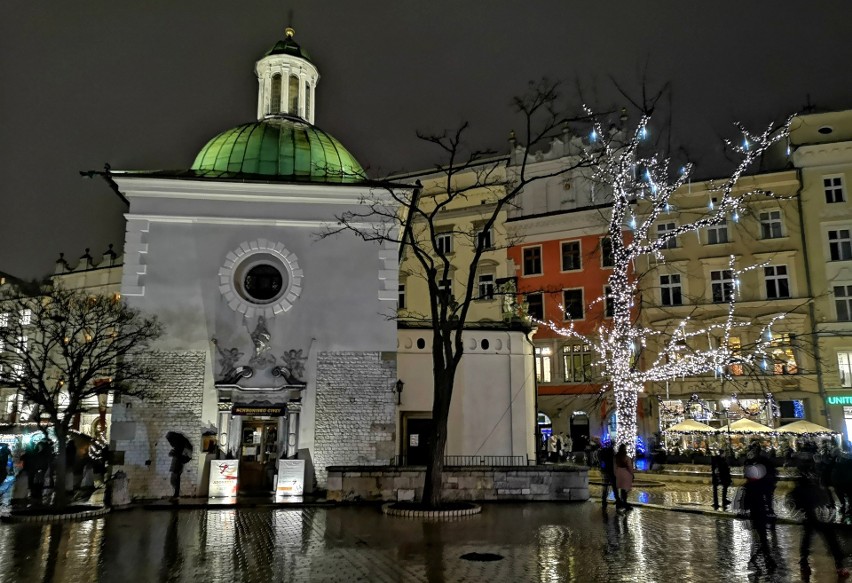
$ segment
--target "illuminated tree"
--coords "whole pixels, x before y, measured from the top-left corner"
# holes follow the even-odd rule
[[[31,289],[9,286],[0,291],[0,365],[3,384],[15,387],[25,403],[33,406],[34,413],[45,434],[51,427],[57,441],[55,505],[65,506],[65,448],[70,438],[75,416],[88,409],[89,403],[110,394],[144,396],[146,387],[158,377],[152,358],[143,356],[145,351],[163,330],[157,319],[142,316],[139,312],[126,306],[117,295],[93,295],[80,291],[67,290],[46,282]]]
[[[733,330],[755,324],[735,318],[741,275],[761,265],[738,266],[735,256],[729,257],[730,282],[723,291],[728,313],[724,318],[704,320],[699,313],[681,319],[665,330],[644,326],[639,319],[640,269],[652,262],[665,263],[664,251],[676,238],[742,215],[750,202],[775,195],[765,190],[741,191],[740,180],[773,144],[785,138],[787,129],[770,127],[756,135],[737,124],[741,139],[726,142],[726,147],[738,156],[739,162],[728,178],[714,182],[710,188],[716,195],[702,213],[678,212],[673,199],[687,185],[693,170],[691,163],[678,168],[670,158],[656,154],[644,154],[650,116],[644,115],[629,140],[614,139],[595,121],[592,134],[598,153],[592,177],[611,198],[611,206],[607,208],[608,236],[611,243],[612,274],[609,278],[610,295],[595,302],[609,301],[612,318],[600,325],[594,338],[578,334],[571,321],[565,326],[547,323],[557,333],[589,343],[596,354],[596,364],[604,381],[603,391],[613,391],[617,418],[616,445],[625,444],[629,453],[636,450],[638,394],[648,385],[706,373],[729,377],[731,364],[751,368],[765,366],[772,340],[772,327],[784,314],[773,315],[762,328],[760,338],[747,352],[735,349],[729,341]],[[672,230],[656,230],[661,215],[677,213],[678,223]],[[712,337],[718,340],[717,345],[700,343]]]

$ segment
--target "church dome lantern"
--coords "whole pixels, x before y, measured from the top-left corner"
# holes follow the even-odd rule
[[[295,30],[289,27],[285,31],[285,38],[274,45],[256,64],[255,70],[259,84],[257,117],[262,120],[267,116],[284,114],[293,117],[297,117],[313,124],[315,119],[315,91],[319,78],[318,70],[311,61],[307,52],[294,40]]]

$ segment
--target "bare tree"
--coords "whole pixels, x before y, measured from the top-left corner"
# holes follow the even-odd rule
[[[431,440],[424,486],[423,503],[431,507],[440,505],[445,446],[447,441],[447,424],[457,368],[465,352],[463,338],[472,301],[478,297],[476,275],[488,242],[477,234],[490,231],[524,189],[532,183],[593,165],[595,156],[583,148],[572,157],[566,157],[558,169],[545,173],[532,173],[529,169],[531,147],[561,136],[566,124],[587,122],[587,114],[567,116],[562,106],[557,85],[546,81],[531,84],[526,94],[513,100],[513,108],[521,115],[523,127],[518,139],[525,145],[524,153],[510,169],[505,156],[497,157],[493,151],[469,149],[467,145],[469,127],[466,122],[456,130],[436,135],[418,133],[418,138],[435,146],[442,156],[434,172],[441,187],[425,194],[418,183],[409,189],[387,184],[375,188],[359,210],[339,215],[337,225],[325,235],[349,230],[366,241],[391,242],[402,245],[401,254],[414,259],[427,286],[429,310],[422,318],[433,330],[432,352],[434,393],[432,414],[434,433]],[[442,212],[477,204],[481,211],[475,232],[453,231],[454,237],[470,246],[470,254],[464,265],[453,263],[454,256],[440,241],[438,223]],[[461,293],[451,293],[445,285],[450,280]]]
[[[0,354],[2,383],[16,387],[24,402],[34,406],[35,414],[46,435],[49,426],[53,428],[57,442],[55,504],[61,507],[66,504],[65,480],[66,474],[65,450],[75,418],[93,399],[106,394],[144,396],[144,387],[157,378],[156,368],[149,359],[139,357],[162,332],[162,325],[153,317],[146,317],[122,303],[118,296],[93,295],[80,291],[68,290],[51,283],[43,283],[30,290],[11,286],[0,291],[0,338],[5,348]]]
[[[770,315],[762,325],[761,339],[748,349],[731,346],[731,331],[756,324],[737,317],[735,311],[742,276],[761,265],[738,266],[734,256],[729,257],[726,281],[721,282],[717,300],[728,307],[720,318],[701,313],[675,319],[666,329],[642,324],[639,311],[641,270],[655,261],[665,263],[664,251],[676,238],[717,224],[743,212],[752,201],[775,195],[762,189],[741,191],[740,180],[771,146],[786,136],[786,127],[770,127],[761,133],[752,133],[738,125],[740,140],[727,142],[727,147],[739,156],[739,162],[728,178],[714,182],[711,188],[716,195],[709,207],[698,212],[678,212],[678,225],[668,230],[655,230],[662,214],[676,212],[675,201],[678,191],[686,186],[693,169],[689,163],[677,169],[671,159],[655,153],[644,154],[643,143],[648,131],[649,115],[643,115],[629,140],[612,139],[595,120],[593,131],[600,141],[601,150],[592,176],[608,190],[612,199],[608,214],[608,237],[611,242],[612,274],[609,279],[612,320],[601,325],[594,338],[578,333],[571,322],[565,327],[549,322],[550,327],[564,336],[577,338],[592,345],[604,380],[604,390],[613,390],[618,421],[615,443],[626,445],[629,452],[635,451],[637,432],[636,422],[638,394],[649,384],[709,373],[731,378],[730,365],[749,368],[765,367],[771,343],[771,328],[784,314]],[[717,339],[718,345],[700,343],[712,337]]]

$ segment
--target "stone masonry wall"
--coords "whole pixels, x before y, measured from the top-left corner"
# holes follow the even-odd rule
[[[589,500],[588,468],[583,467],[561,466],[519,466],[515,467],[445,467],[442,478],[442,498],[447,501],[493,501],[497,500],[576,501]],[[422,497],[425,472],[424,467],[330,467],[328,471],[328,499],[336,501],[420,501]]]
[[[396,398],[392,388],[396,380],[396,359],[383,359],[381,352],[323,352],[318,355],[317,374],[315,436],[313,457],[319,488],[326,488],[326,467],[332,465],[387,465],[395,455],[395,430]]]
[[[126,473],[129,480],[129,491],[132,498],[156,498],[170,495],[172,491],[169,481],[170,447],[165,437],[167,431],[176,431],[184,434],[193,444],[193,458],[184,468],[181,484],[181,495],[194,495],[197,491],[199,477],[198,462],[201,447],[203,386],[205,375],[205,353],[200,351],[182,351],[178,352],[156,352],[149,355],[161,372],[161,379],[150,389],[151,395],[144,400],[124,397],[113,405],[111,449],[124,454],[124,465],[114,468]]]

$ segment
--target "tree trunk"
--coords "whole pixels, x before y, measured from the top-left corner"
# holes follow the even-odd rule
[[[441,505],[442,482],[444,463],[444,453],[446,448],[448,419],[449,408],[452,394],[455,370],[446,370],[434,372],[433,434],[429,444],[429,453],[426,470],[422,503],[430,508],[437,508]]]
[[[54,497],[54,505],[58,508],[63,508],[67,505],[66,482],[66,475],[67,471],[66,464],[66,456],[67,434],[61,430],[55,432],[57,441],[58,453],[56,457],[55,466]]]
[[[614,447],[617,449],[621,444],[625,445],[629,456],[634,457],[636,450],[637,428],[637,408],[639,387],[635,387],[631,382],[615,382],[613,387],[616,405],[617,425]]]

